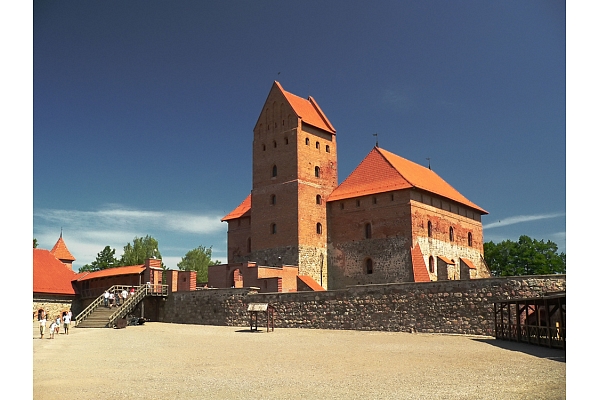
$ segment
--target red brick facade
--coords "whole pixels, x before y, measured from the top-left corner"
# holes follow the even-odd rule
[[[254,129],[253,154],[253,182],[251,196],[222,220],[228,222],[228,258],[230,263],[253,262],[257,265],[269,266],[298,265],[298,275],[308,276],[324,288],[335,289],[350,285],[414,281],[417,267],[419,280],[433,280],[481,278],[490,274],[483,260],[483,233],[480,215],[488,213],[468,200],[430,170],[376,147],[344,182],[338,187],[336,132],[313,98],[302,99],[286,91],[275,81]],[[234,285],[233,277],[220,278],[218,286],[209,274],[209,286],[230,287]],[[244,275],[243,286],[248,286]],[[422,269],[425,264],[427,275]],[[421,257],[423,262],[413,257]]]

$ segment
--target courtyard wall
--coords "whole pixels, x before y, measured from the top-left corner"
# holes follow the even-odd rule
[[[161,322],[249,327],[249,314],[247,310],[248,303],[271,303],[275,308],[275,327],[281,328],[338,329],[488,335],[494,335],[494,302],[515,298],[539,297],[554,292],[566,291],[566,275],[545,275],[495,278],[461,281],[446,281],[355,286],[344,289],[316,292],[274,293],[258,293],[250,288],[230,289],[208,289],[170,294],[162,304],[158,314]],[[265,326],[265,316],[259,316],[259,325]]]

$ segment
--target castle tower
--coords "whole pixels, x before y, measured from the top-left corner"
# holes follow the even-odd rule
[[[298,265],[300,275],[309,275],[323,287],[327,288],[327,232],[326,199],[338,184],[336,134],[335,130],[313,98],[303,99],[285,91],[276,80],[273,85],[254,129],[253,154],[253,180],[251,198],[251,259],[262,265]]]
[[[76,260],[70,252],[67,247],[63,239],[62,234],[62,228],[61,230],[60,236],[56,243],[50,252],[59,260],[66,266],[72,270],[72,263]]]

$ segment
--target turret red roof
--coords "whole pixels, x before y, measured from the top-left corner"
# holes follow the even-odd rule
[[[315,99],[309,96],[307,100],[286,91],[282,87],[276,80],[274,84],[283,94],[298,117],[302,119],[306,123],[333,134],[337,133],[336,131],[321,109],[318,105]]]
[[[114,276],[136,274],[141,274],[147,268],[143,265],[128,266],[109,268],[103,270],[87,273],[81,273],[77,276],[77,280],[80,281],[105,277]]]
[[[61,260],[71,261],[71,262],[76,260],[72,254],[69,251],[63,239],[61,233],[61,235],[56,243],[50,252],[58,259]]]
[[[71,282],[76,278],[76,274],[49,251],[44,249],[33,249],[33,293],[61,294],[66,295],[75,295],[75,291]]]
[[[332,201],[410,188],[417,188],[452,200],[476,210],[482,214],[489,214],[485,210],[470,201],[431,170],[378,147],[374,147],[372,150],[350,175],[330,195],[326,201]]]
[[[221,219],[222,223],[224,221],[250,216],[251,208],[251,195],[248,195],[246,199],[231,212]]]

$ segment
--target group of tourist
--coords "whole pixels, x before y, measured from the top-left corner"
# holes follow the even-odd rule
[[[108,308],[112,308],[114,306],[119,306],[122,304],[124,304],[128,297],[134,296],[135,290],[132,286],[129,291],[125,288],[120,292],[115,293],[111,292],[107,289],[104,293],[104,306]]]
[[[50,324],[49,331],[49,335],[48,339],[54,339],[55,334],[59,334],[59,330],[61,325],[63,324],[64,334],[68,335],[71,322],[72,318],[72,314],[71,310],[67,311],[63,311],[62,315],[57,315],[55,319],[52,319]],[[40,339],[43,339],[46,332],[49,316],[47,310],[39,309],[37,315],[40,333]]]

